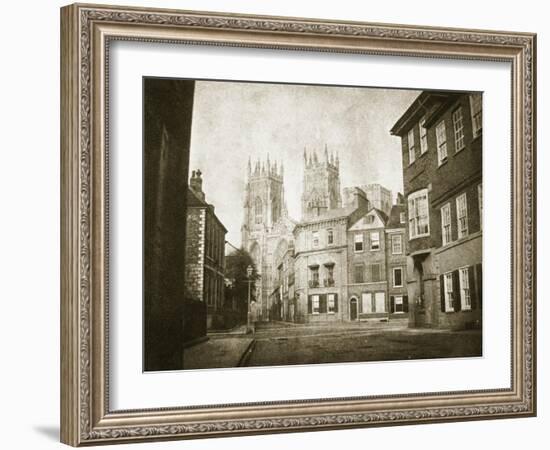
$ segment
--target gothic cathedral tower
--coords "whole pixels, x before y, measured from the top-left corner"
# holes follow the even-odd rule
[[[342,206],[342,202],[340,190],[339,165],[339,157],[333,154],[329,155],[325,144],[323,160],[319,160],[315,151],[308,155],[305,149],[303,154],[304,164],[303,191],[301,200],[302,212],[302,220],[307,220],[312,219],[322,214],[328,210],[339,208]]]
[[[286,215],[286,207],[284,199],[283,179],[284,175],[284,169],[282,163],[279,168],[276,162],[272,164],[267,156],[266,164],[257,160],[253,168],[250,159],[248,163],[247,180],[245,189],[243,225],[241,229],[242,237],[242,247],[250,252],[252,243],[258,239],[259,235],[270,231],[282,216]]]

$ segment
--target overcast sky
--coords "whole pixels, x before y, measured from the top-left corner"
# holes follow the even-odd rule
[[[200,169],[203,173],[203,187],[207,201],[215,206],[216,214],[228,230],[227,238],[233,245],[241,246],[240,229],[243,218],[243,199],[248,157],[265,159],[268,153],[271,161],[284,162],[285,170],[284,186],[289,215],[296,219],[300,219],[300,197],[302,193],[303,149],[316,150],[321,157],[325,143],[330,151],[339,152],[341,187],[345,187],[372,183],[379,183],[392,190],[393,197],[403,190],[400,139],[390,135],[389,130],[420,92],[409,90],[381,89],[200,81],[196,85],[192,128],[190,170]]]

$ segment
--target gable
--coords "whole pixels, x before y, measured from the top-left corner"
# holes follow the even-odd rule
[[[385,224],[379,213],[375,210],[372,210],[360,218],[350,227],[349,231],[356,231],[373,229],[384,228]]]

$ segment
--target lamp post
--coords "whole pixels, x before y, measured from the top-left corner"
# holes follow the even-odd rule
[[[246,270],[247,271],[248,283],[248,297],[247,306],[248,304],[247,311],[247,324],[246,333],[248,334],[250,330],[251,306],[250,301],[251,303],[251,286],[252,278],[251,280],[253,269],[251,265],[249,265]]]

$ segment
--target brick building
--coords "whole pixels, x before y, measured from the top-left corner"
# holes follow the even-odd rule
[[[405,197],[407,202],[407,277],[411,325],[459,329],[460,328],[481,326],[482,270],[482,113],[481,94],[434,92],[425,91],[420,95],[394,125],[391,133],[401,138]]]
[[[215,213],[214,206],[207,203],[202,188],[202,173],[198,170],[193,172],[190,180],[187,198],[186,253],[185,279],[189,294],[194,298],[205,303],[207,307],[207,328],[217,327],[223,324],[223,314],[225,278],[225,238],[227,230],[217,217]]]
[[[388,220],[385,229],[386,252],[385,253],[386,259],[389,305],[389,313],[395,318],[408,315],[409,309],[407,282],[407,248],[406,231],[405,208],[402,195],[398,194],[398,203],[392,206]]]

